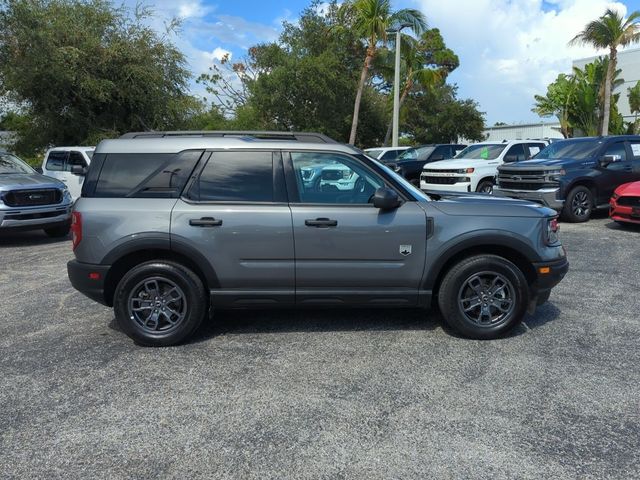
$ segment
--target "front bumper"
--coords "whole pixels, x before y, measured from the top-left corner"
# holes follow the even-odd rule
[[[551,291],[564,277],[568,271],[569,267],[568,258],[564,257],[560,259],[548,262],[533,263],[537,277],[531,287],[532,301],[534,305],[540,305],[548,299]]]
[[[635,207],[624,205],[618,205],[615,199],[611,199],[610,204],[610,211],[609,215],[612,220],[620,222],[624,222],[636,224],[640,224],[640,207]]]
[[[420,189],[423,190],[438,191],[453,192],[457,192],[466,193],[471,191],[471,182],[461,182],[453,184],[437,184],[427,183],[421,180],[420,183]]]
[[[563,210],[564,200],[557,199],[560,188],[535,190],[512,190],[503,189],[498,186],[495,186],[492,193],[496,196],[528,200],[544,205],[557,211]]]
[[[9,208],[4,208],[0,209],[0,229],[10,228],[15,229],[33,230],[41,228],[48,228],[70,223],[71,219],[72,203],[53,206]]]
[[[93,300],[106,306],[110,306],[105,298],[104,292],[105,288],[105,280],[111,266],[109,265],[99,265],[83,263],[76,260],[72,260],[67,263],[68,278],[73,287],[77,290]]]

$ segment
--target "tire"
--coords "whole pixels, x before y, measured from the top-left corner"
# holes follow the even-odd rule
[[[455,331],[466,337],[476,339],[493,339],[499,337],[521,322],[526,312],[529,300],[529,291],[527,281],[520,269],[511,262],[499,256],[486,254],[467,258],[454,265],[445,275],[440,285],[438,303],[445,322]],[[493,295],[489,294],[492,287],[495,291]],[[480,302],[474,307],[475,302]],[[465,314],[465,308],[469,309]]]
[[[494,184],[493,181],[489,180],[483,180],[477,185],[476,192],[481,193],[493,194],[493,188]]]
[[[139,345],[157,347],[177,344],[191,336],[202,322],[208,309],[209,302],[203,283],[195,273],[182,265],[167,261],[161,260],[147,262],[139,265],[127,272],[117,285],[114,296],[114,310],[116,319],[121,329]]]
[[[49,228],[45,228],[44,231],[46,235],[52,238],[60,238],[68,236],[70,232],[70,224]]]
[[[593,193],[589,188],[580,185],[573,188],[567,196],[562,212],[561,219],[571,223],[580,223],[588,221],[593,210],[594,206]]]

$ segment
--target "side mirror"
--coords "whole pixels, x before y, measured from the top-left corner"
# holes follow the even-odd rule
[[[444,155],[441,154],[437,155],[431,156],[429,160],[432,161],[440,161],[445,159]]]
[[[87,172],[88,168],[80,165],[72,165],[71,168],[71,173],[75,175],[81,176],[85,176]]]
[[[504,158],[504,162],[507,163],[512,163],[517,161],[517,156],[515,155],[506,155]]]
[[[400,206],[401,202],[396,191],[385,187],[381,187],[376,190],[373,197],[373,206],[382,210],[392,210],[397,208]]]
[[[43,174],[43,168],[41,167],[34,167],[34,169],[37,173],[42,174]]]
[[[621,156],[619,155],[606,155],[601,158],[599,162],[602,167],[605,167],[612,163],[620,162],[621,160]]]

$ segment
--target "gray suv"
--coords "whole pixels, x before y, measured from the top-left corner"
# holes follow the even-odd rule
[[[70,227],[72,200],[68,190],[64,184],[56,179],[39,174],[32,168],[17,157],[9,153],[0,151],[0,232],[12,229],[28,230],[43,229],[48,236],[55,237],[63,237],[68,235]]]
[[[557,235],[556,211],[529,202],[468,193],[423,194],[394,172],[353,147],[340,144],[320,134],[252,132],[157,132],[126,135],[119,139],[102,141],[96,150],[73,214],[73,246],[76,258],[67,264],[72,286],[94,300],[114,308],[119,326],[138,344],[154,346],[171,345],[185,340],[196,330],[211,309],[289,307],[439,307],[448,326],[465,336],[480,339],[496,338],[520,322],[524,315],[548,299],[551,290],[566,274],[569,265]],[[318,182],[306,182],[309,170],[328,177]]]

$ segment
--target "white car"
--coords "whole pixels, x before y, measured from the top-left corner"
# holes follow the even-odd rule
[[[367,155],[384,163],[391,162],[398,159],[399,155],[411,147],[406,147],[388,147],[370,148],[364,150]]]
[[[81,191],[86,171],[91,161],[95,147],[89,146],[76,146],[74,147],[58,147],[48,150],[45,155],[42,166],[42,173],[47,176],[55,178],[63,182],[67,187],[74,201],[81,196]],[[79,167],[84,173],[73,173],[73,166]]]
[[[547,145],[547,141],[531,140],[500,142],[484,142],[468,146],[452,159],[425,164],[420,179],[420,189],[427,190],[492,193],[498,166],[504,163],[524,161],[530,159]]]

